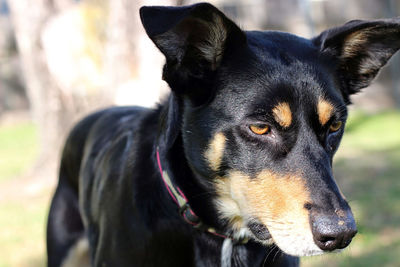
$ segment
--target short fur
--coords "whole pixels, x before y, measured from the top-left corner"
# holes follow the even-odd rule
[[[203,3],[184,7],[142,7],[140,14],[146,32],[167,59],[162,76],[172,89],[169,98],[156,109],[133,107],[115,107],[94,113],[77,124],[68,137],[62,155],[58,185],[50,209],[47,232],[48,265],[53,267],[71,263],[74,255],[81,255],[87,243],[92,266],[294,266],[299,264],[298,256],[313,255],[345,248],[356,233],[356,226],[349,206],[335,183],[332,172],[332,159],[342,137],[350,95],[369,85],[379,70],[400,47],[400,19],[353,21],[339,27],[327,30],[310,40],[281,32],[244,31],[211,4]],[[162,180],[156,158],[157,146],[163,169],[187,197],[191,207],[203,223],[233,239],[228,240],[207,231],[195,229],[182,218]],[[251,126],[269,128],[262,134],[253,133]],[[333,131],[330,125],[339,121],[344,125]]]

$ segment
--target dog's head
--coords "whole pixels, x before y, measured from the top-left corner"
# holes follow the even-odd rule
[[[203,3],[184,7],[145,7],[141,9],[141,18],[147,33],[166,58],[162,77],[170,86],[181,107],[179,133],[170,129],[170,140],[180,133],[183,139],[186,160],[197,179],[212,187],[214,194],[213,202],[221,220],[227,222],[234,235],[244,235],[265,244],[274,242],[286,253],[299,256],[312,255],[344,248],[349,244],[356,233],[356,226],[349,206],[335,182],[332,172],[332,158],[339,145],[345,125],[350,95],[369,85],[380,69],[400,47],[400,19],[368,21],[352,21],[342,26],[322,32],[319,36],[310,40],[280,32],[243,31],[222,13],[210,4]]]

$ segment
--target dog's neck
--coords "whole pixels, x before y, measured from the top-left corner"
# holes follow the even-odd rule
[[[217,228],[210,226],[203,222],[199,216],[192,209],[188,199],[185,194],[179,186],[172,180],[170,174],[165,168],[164,170],[162,161],[165,163],[169,160],[162,160],[160,155],[160,147],[157,147],[156,152],[156,157],[157,163],[161,178],[166,189],[170,197],[175,203],[178,209],[179,214],[181,215],[185,222],[186,222],[196,229],[200,231],[207,232],[213,235],[226,239],[235,239],[228,233],[224,232]],[[238,242],[242,244],[243,240],[234,240],[237,244]]]
[[[161,178],[169,195],[171,198],[179,208],[179,212],[183,219],[194,228],[199,231],[208,233],[219,238],[222,238],[223,240],[221,247],[221,252],[220,259],[221,267],[232,267],[232,261],[233,249],[234,245],[239,244],[239,245],[246,244],[248,240],[241,239],[237,240],[228,233],[223,232],[205,224],[202,221],[195,213],[191,208],[188,200],[185,195],[179,187],[174,184],[169,175],[167,171],[163,170],[160,156],[159,147],[157,147],[156,152],[156,157],[158,166],[160,173]]]

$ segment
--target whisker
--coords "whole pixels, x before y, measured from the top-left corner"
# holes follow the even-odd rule
[[[279,254],[281,257],[281,253],[279,252],[282,252],[278,249],[273,258],[272,262],[274,262],[277,255]]]
[[[271,249],[265,258],[262,266],[264,267],[265,264],[269,256],[277,247],[275,244],[273,244]]]

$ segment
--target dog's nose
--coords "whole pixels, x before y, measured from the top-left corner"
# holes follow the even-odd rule
[[[356,225],[353,217],[351,213],[344,217],[335,215],[325,215],[319,214],[312,217],[312,230],[314,241],[319,248],[325,251],[332,251],[336,249],[342,249],[349,245],[353,238],[357,232]]]

